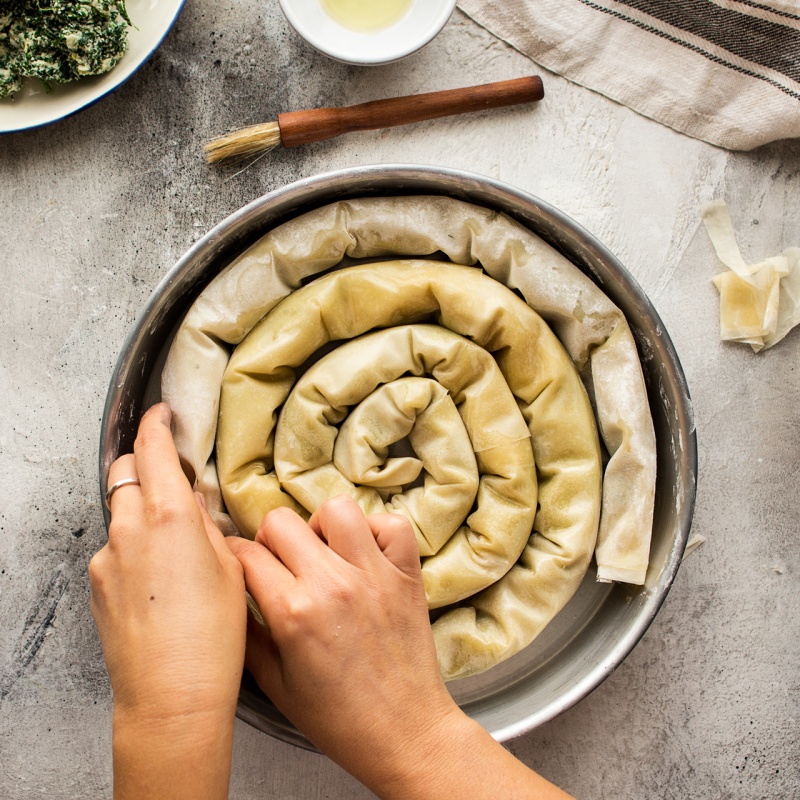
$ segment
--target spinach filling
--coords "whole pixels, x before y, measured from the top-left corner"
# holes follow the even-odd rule
[[[39,78],[49,92],[52,83],[61,83],[107,72],[119,62],[127,46],[127,31],[131,24],[123,0],[0,0],[0,98],[8,96],[21,89],[23,77]]]

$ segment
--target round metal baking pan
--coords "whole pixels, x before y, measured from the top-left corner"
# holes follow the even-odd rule
[[[460,706],[501,742],[516,737],[557,716],[594,690],[627,656],[653,621],[677,573],[690,529],[696,490],[697,452],[691,400],[675,349],[658,315],[640,287],[620,263],[599,241],[567,216],[537,198],[500,182],[462,171],[427,166],[383,165],[356,168],[314,176],[267,194],[228,217],[194,245],[159,283],[123,346],[107,395],[100,440],[100,491],[104,496],[109,465],[118,455],[131,451],[140,414],[160,397],[160,373],[175,330],[196,296],[220,270],[268,230],[295,216],[334,201],[356,197],[421,194],[450,196],[504,212],[541,236],[590,276],[626,315],[636,339],[645,376],[658,444],[658,476],[650,563],[644,587],[597,583],[592,567],[574,597],[529,648],[483,674],[449,683],[449,689]],[[283,740],[308,749],[312,746],[275,708],[246,674],[240,692],[238,715],[253,726]]]

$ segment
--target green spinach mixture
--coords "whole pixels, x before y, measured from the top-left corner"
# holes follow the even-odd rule
[[[39,78],[49,92],[52,83],[60,83],[107,72],[117,64],[125,52],[130,21],[123,0],[0,0],[0,99],[20,90],[23,77]]]

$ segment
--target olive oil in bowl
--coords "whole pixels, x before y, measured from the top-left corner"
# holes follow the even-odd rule
[[[389,27],[401,19],[412,5],[413,0],[321,0],[322,7],[329,16],[342,26],[358,32],[370,32]]]

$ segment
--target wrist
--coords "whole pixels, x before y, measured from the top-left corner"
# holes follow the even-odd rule
[[[184,798],[216,800],[227,797],[233,738],[234,715],[211,711],[194,711],[180,715],[174,713],[156,714],[148,710],[114,707],[113,726],[114,798],[118,800],[133,798],[140,800],[178,800]]]
[[[388,755],[380,760],[373,760],[368,779],[361,778],[382,800],[427,800],[431,798],[452,798],[452,772],[465,752],[469,752],[473,740],[488,737],[486,731],[466,715],[456,704],[452,703],[437,714],[428,717],[423,724],[415,726],[413,732],[405,731],[389,743]]]
[[[196,733],[228,724],[232,727],[236,708],[241,672],[220,676],[199,675],[189,671],[171,674],[170,680],[153,680],[141,675],[112,681],[113,708],[115,725],[133,726],[152,731],[163,736],[177,736],[182,730],[193,729]]]
[[[190,739],[194,741],[214,740],[220,733],[233,728],[235,712],[235,705],[230,708],[220,707],[204,709],[184,709],[149,707],[130,707],[115,703],[113,711],[113,727],[115,735],[145,735],[155,741],[180,743],[184,739]]]
[[[498,796],[508,800],[529,800],[534,797],[544,800],[572,800],[567,795],[521,763],[492,738],[488,732],[453,704],[453,708],[435,720],[406,746],[395,751],[394,771],[376,776],[370,788],[383,800],[451,800],[455,797],[468,797],[474,800],[495,800]]]

